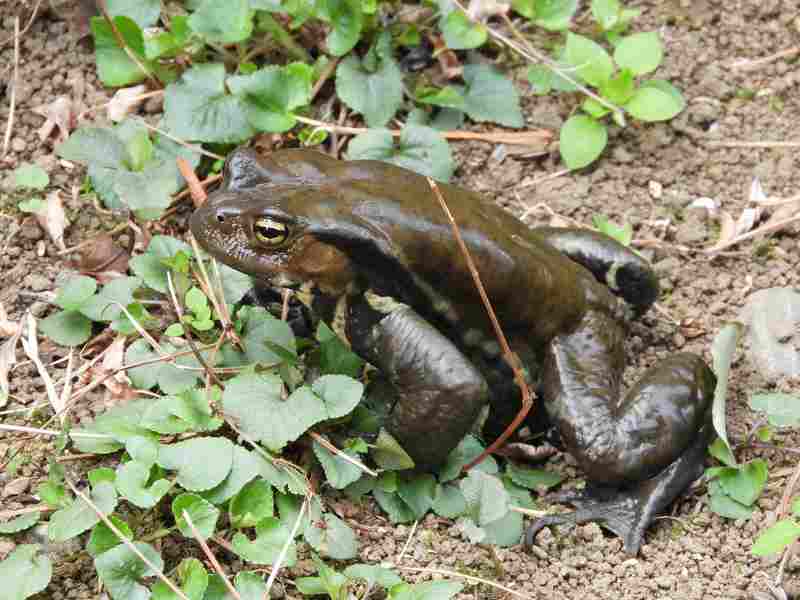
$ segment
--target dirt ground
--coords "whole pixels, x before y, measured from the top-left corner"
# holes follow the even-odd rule
[[[736,219],[745,205],[753,178],[758,176],[768,196],[789,197],[800,194],[800,161],[797,147],[731,147],[727,142],[800,142],[800,58],[797,53],[747,69],[735,66],[738,60],[761,58],[800,45],[800,2],[796,0],[659,0],[626,3],[644,10],[634,27],[640,31],[659,29],[666,44],[665,63],[658,75],[682,88],[689,107],[672,122],[612,131],[608,149],[594,167],[561,177],[541,179],[563,168],[556,155],[528,158],[508,155],[501,161],[492,145],[456,142],[457,183],[493,197],[531,223],[547,223],[550,218],[544,210],[528,210],[541,202],[562,219],[588,223],[598,214],[633,225],[636,240],[660,239],[663,243],[644,251],[661,276],[664,289],[660,307],[633,326],[629,347],[630,377],[678,349],[703,354],[708,360],[711,339],[725,322],[735,318],[750,291],[777,286],[800,286],[800,241],[797,225],[778,232],[767,245],[763,239],[750,240],[713,259],[696,251],[717,241],[719,224],[688,205],[698,197],[712,197]],[[593,525],[542,532],[534,550],[476,547],[463,540],[450,522],[429,515],[412,539],[402,565],[451,569],[487,577],[533,598],[685,599],[760,598],[776,575],[778,558],[756,559],[748,553],[756,534],[775,520],[775,511],[797,457],[765,449],[742,457],[762,456],[769,462],[770,480],[751,521],[728,521],[710,512],[705,484],[697,484],[647,535],[646,543],[637,559],[622,554],[620,542]],[[47,13],[33,24],[22,39],[17,107],[8,158],[0,167],[0,301],[14,320],[29,309],[39,318],[50,312],[43,293],[54,289],[69,265],[32,218],[24,218],[8,195],[7,173],[24,161],[36,162],[49,172],[52,184],[68,192],[82,180],[83,169],[67,170],[54,156],[52,139],[41,143],[36,133],[44,119],[30,110],[83,85],[86,105],[102,104],[110,95],[97,81],[90,44],[77,38],[58,14]],[[37,503],[32,494],[42,477],[53,446],[42,438],[0,434],[0,505],[13,510]],[[55,575],[47,591],[36,598],[96,598],[97,584],[91,560],[75,541],[49,548],[57,555]],[[349,508],[350,520],[359,523],[362,561],[394,561],[407,541],[410,527],[392,525],[372,506]],[[740,355],[733,370],[728,420],[730,434],[740,438],[756,420],[746,404],[751,393],[773,389]],[[115,224],[79,198],[66,203],[70,222],[66,243],[70,247]],[[559,128],[574,100],[527,95],[524,104],[528,128]],[[8,410],[28,407],[44,399],[43,384],[30,364],[14,370]],[[0,46],[0,133],[6,129],[12,44]],[[17,543],[34,540],[47,545],[43,525],[22,536],[0,538],[0,558]],[[800,599],[800,555],[788,563],[784,584],[791,597]],[[16,1],[0,6],[0,43],[12,35]],[[75,415],[87,419],[102,403],[102,395],[89,396]],[[3,471],[9,457],[21,448],[25,460],[12,479]],[[556,458],[549,467],[569,474],[571,486],[579,475],[566,458]],[[464,597],[491,598],[500,594],[484,586],[465,588]],[[799,432],[780,433],[777,440],[800,449]],[[65,351],[43,343],[46,360],[61,358]],[[220,558],[236,573],[243,565],[221,549]],[[293,573],[310,573],[307,554]],[[4,422],[23,424],[18,413],[0,417]],[[164,548],[165,559],[180,557],[179,548]],[[782,383],[783,390],[798,392],[798,381]],[[29,478],[28,485],[5,487],[19,477]],[[519,89],[527,87],[520,68]]]

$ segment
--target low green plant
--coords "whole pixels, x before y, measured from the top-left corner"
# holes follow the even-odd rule
[[[712,412],[715,427],[718,437],[710,446],[710,454],[723,465],[706,468],[711,511],[730,519],[750,519],[757,501],[765,489],[769,474],[768,466],[765,460],[757,458],[742,464],[738,462],[728,438],[725,422],[728,381],[730,369],[743,328],[740,323],[732,323],[725,326],[715,338],[712,348],[715,370],[718,380]],[[781,393],[752,394],[750,401],[750,408],[761,414],[747,438],[742,443],[743,447],[764,445],[769,447],[777,428],[800,426],[800,396]],[[781,552],[800,537],[800,498],[796,498],[791,507],[791,515],[782,518],[759,534],[750,551],[755,555],[761,556]],[[779,451],[781,446],[773,446]]]

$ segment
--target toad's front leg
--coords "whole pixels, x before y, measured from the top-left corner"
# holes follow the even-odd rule
[[[544,366],[542,392],[548,416],[556,427],[565,448],[576,460],[589,480],[586,491],[578,497],[569,500],[578,508],[573,514],[548,516],[534,523],[528,535],[528,543],[542,527],[555,523],[597,521],[622,537],[626,551],[632,554],[638,553],[646,528],[701,472],[711,434],[710,414],[715,378],[701,357],[690,354],[673,355],[646,373],[620,402],[619,391],[623,366],[621,326],[602,309],[589,311],[576,331],[556,337],[549,346]]]
[[[390,383],[392,408],[386,419],[385,426],[411,457],[419,470],[430,470],[443,464],[448,456],[474,424],[480,410],[487,403],[488,391],[484,377],[455,344],[408,306],[369,292],[349,299],[346,331],[353,350],[380,370]]]

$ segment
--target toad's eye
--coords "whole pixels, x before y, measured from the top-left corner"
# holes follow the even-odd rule
[[[288,235],[288,229],[285,223],[269,218],[261,218],[256,221],[254,225],[254,232],[259,241],[271,246],[275,246],[279,245],[285,241]]]

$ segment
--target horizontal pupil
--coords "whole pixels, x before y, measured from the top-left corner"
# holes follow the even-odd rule
[[[259,229],[263,236],[270,238],[274,237],[278,237],[284,234],[284,230],[276,228],[268,227],[260,227]]]

